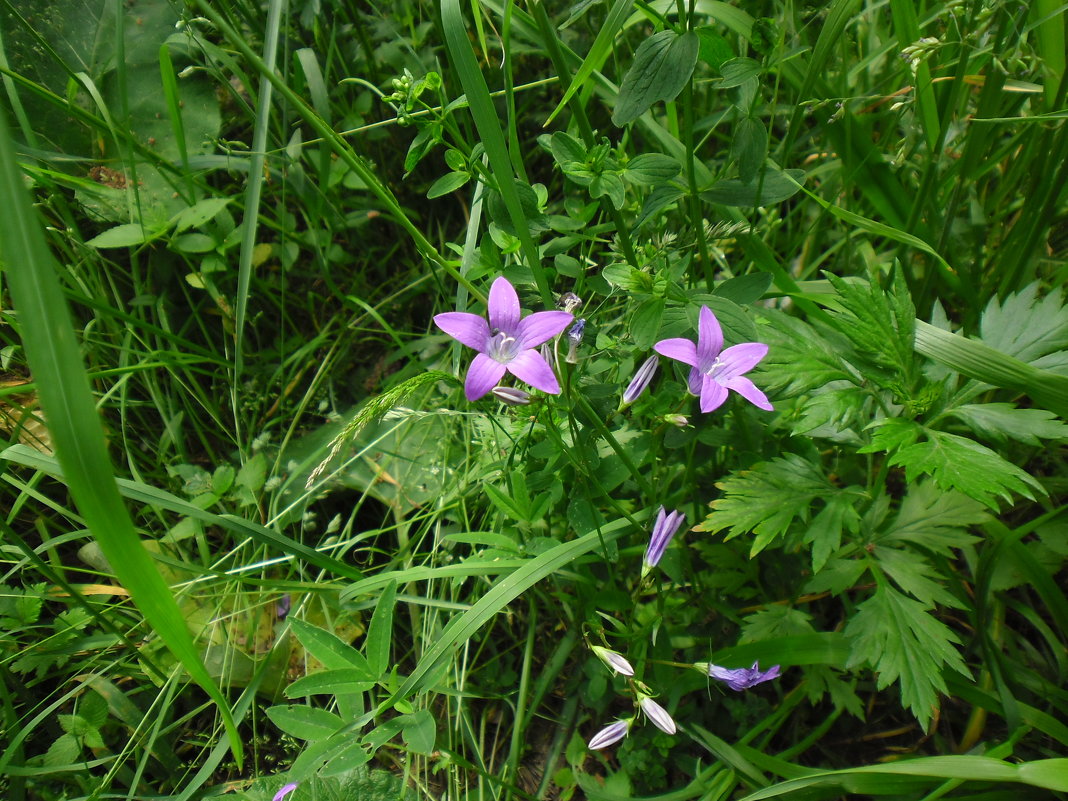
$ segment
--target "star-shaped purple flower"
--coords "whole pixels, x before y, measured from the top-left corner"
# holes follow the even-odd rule
[[[709,307],[701,306],[697,342],[682,338],[669,338],[656,343],[653,348],[657,353],[691,366],[688,382],[690,393],[700,396],[700,410],[704,413],[713,411],[726,401],[729,390],[733,390],[759,408],[769,411],[774,409],[765,394],[743,375],[753,368],[767,353],[768,346],[761,343],[742,343],[723,350],[723,334],[717,319]]]
[[[475,314],[463,312],[449,312],[436,315],[433,322],[450,336],[478,352],[469,368],[465,382],[465,396],[473,402],[490,392],[508,371],[524,382],[549,394],[559,394],[560,386],[552,369],[535,348],[562,332],[573,321],[573,314],[562,311],[535,312],[522,319],[518,296],[512,284],[502,276],[497,278],[491,286],[488,301],[488,321]]]
[[[739,692],[750,688],[760,683],[775,679],[780,675],[780,666],[776,665],[766,671],[760,672],[758,663],[754,662],[752,668],[729,669],[710,664],[706,667],[709,676],[725,683],[731,689]]]

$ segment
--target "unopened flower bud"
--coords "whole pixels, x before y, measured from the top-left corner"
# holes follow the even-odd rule
[[[641,395],[652,381],[658,367],[659,357],[654,354],[648,358],[638,369],[623,394],[623,406],[631,405]]]
[[[577,309],[583,305],[583,301],[579,296],[572,292],[566,292],[560,296],[558,303],[561,309],[569,313],[574,313]]]
[[[633,718],[625,720],[618,720],[602,729],[589,741],[588,746],[591,750],[596,750],[605,748],[618,742],[626,736],[633,721]]]
[[[664,732],[670,735],[674,735],[677,730],[675,722],[667,711],[650,697],[644,696],[640,699],[639,704],[642,710],[651,722]]]
[[[515,406],[529,405],[532,400],[531,394],[521,389],[512,387],[502,386],[496,386],[491,389],[491,393],[504,403]]]
[[[617,673],[621,675],[630,677],[634,675],[634,670],[626,658],[617,652],[600,646],[591,646],[591,650],[609,667]]]
[[[663,421],[669,424],[682,428],[689,426],[688,418],[684,415],[680,414],[669,414],[662,417]]]
[[[586,321],[583,317],[576,320],[567,333],[567,337],[569,345],[568,352],[565,358],[566,363],[575,364],[578,362],[577,351],[583,339],[585,325]]]

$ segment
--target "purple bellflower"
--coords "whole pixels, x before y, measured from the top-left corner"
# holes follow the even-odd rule
[[[518,296],[512,284],[503,277],[498,277],[491,286],[488,299],[488,320],[468,312],[447,312],[434,316],[434,323],[450,336],[478,352],[469,368],[465,382],[465,394],[468,400],[474,401],[489,393],[508,371],[525,383],[550,394],[559,394],[560,386],[552,369],[536,348],[562,332],[573,321],[573,315],[563,311],[542,311],[522,317]]]
[[[679,528],[685,520],[685,515],[677,510],[668,514],[662,505],[658,512],[648,546],[643,560],[642,577],[646,575],[657,565],[666,549]]]
[[[647,696],[642,696],[639,702],[640,707],[651,722],[664,732],[670,735],[674,735],[677,730],[675,722],[667,711],[660,705],[651,698]]]
[[[775,679],[780,676],[780,666],[776,665],[766,671],[760,671],[758,663],[754,662],[752,668],[729,669],[710,664],[702,664],[695,666],[700,668],[711,677],[725,683],[731,689],[739,692],[750,688],[758,684]]]
[[[618,720],[600,730],[588,743],[588,747],[592,750],[597,750],[605,748],[622,740],[628,733],[633,722],[633,718]]]
[[[688,381],[690,394],[700,396],[700,411],[707,414],[722,405],[728,397],[728,390],[732,390],[759,408],[769,411],[774,410],[764,393],[743,375],[750,370],[767,354],[768,346],[761,343],[742,343],[723,350],[723,334],[717,319],[709,307],[702,305],[699,317],[698,338],[696,343],[684,338],[669,338],[656,343],[653,348],[657,353],[691,366]]]
[[[287,783],[274,795],[272,801],[282,801],[298,787],[298,783]]]

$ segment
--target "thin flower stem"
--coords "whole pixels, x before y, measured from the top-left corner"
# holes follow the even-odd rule
[[[605,439],[627,469],[647,499],[655,498],[651,486],[645,477],[641,475],[631,458],[618,442],[597,413],[583,396],[579,393],[575,393],[570,397],[580,406],[597,429],[601,436]]]

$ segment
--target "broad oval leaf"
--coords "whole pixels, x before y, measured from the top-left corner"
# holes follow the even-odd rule
[[[639,155],[628,162],[624,175],[625,179],[634,184],[654,186],[662,184],[677,176],[681,171],[681,166],[676,158],[663,154],[650,153]]]
[[[356,668],[347,668],[322,671],[305,676],[291,683],[284,691],[286,698],[299,698],[315,695],[327,694],[332,695],[343,695],[364,692],[371,689],[375,684],[374,679],[369,679],[365,672]]]
[[[767,206],[787,199],[799,191],[805,173],[801,170],[790,170],[783,172],[770,169],[751,183],[747,184],[738,179],[727,179],[718,181],[700,195],[703,200],[720,205],[739,207]]]
[[[640,45],[635,54],[635,60],[622,81],[615,111],[612,116],[612,123],[621,128],[636,119],[658,101],[670,101],[679,94],[689,79],[695,67],[699,51],[699,37],[692,31],[688,31],[680,36],[673,31],[667,30],[653,35]]]
[[[267,708],[266,715],[282,731],[298,739],[313,741],[326,739],[345,724],[338,715],[328,711],[304,705],[281,705]]]

